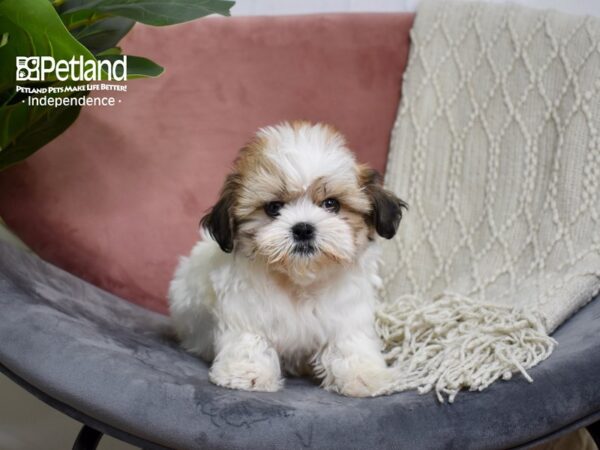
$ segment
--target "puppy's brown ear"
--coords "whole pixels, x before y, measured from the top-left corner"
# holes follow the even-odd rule
[[[240,184],[236,174],[230,174],[226,179],[218,201],[200,221],[200,226],[204,228],[215,240],[223,251],[229,253],[233,250],[236,227],[232,209],[234,205],[237,188]]]
[[[403,209],[407,209],[408,205],[402,200],[397,197],[391,192],[382,187],[382,177],[380,173],[363,165],[360,169],[360,177],[363,188],[369,197],[371,202],[372,208],[371,212],[367,219],[369,223],[376,231],[379,235],[387,239],[393,238],[397,231],[402,217]]]

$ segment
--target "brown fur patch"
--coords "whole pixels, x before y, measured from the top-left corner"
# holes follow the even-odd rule
[[[366,222],[364,213],[360,213],[350,210],[341,210],[340,215],[350,226],[352,230],[354,244],[356,248],[362,248],[373,235],[372,229]]]
[[[370,214],[366,216],[367,224],[381,236],[387,239],[391,239],[395,234],[402,217],[402,210],[407,208],[407,204],[382,186],[382,182],[383,178],[380,173],[372,169],[365,165],[359,165],[359,179],[364,191],[369,197],[372,207]]]

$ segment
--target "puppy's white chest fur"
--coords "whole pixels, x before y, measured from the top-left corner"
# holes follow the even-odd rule
[[[303,286],[292,283],[280,274],[270,272],[266,266],[238,255],[223,253],[214,241],[199,241],[187,259],[183,257],[170,288],[171,313],[184,347],[208,360],[213,360],[216,341],[222,334],[251,333],[263,336],[278,354],[286,370],[293,374],[306,373],[305,368],[323,348],[344,330],[359,332],[363,330],[372,331],[375,291],[381,281],[376,272],[378,249],[375,243],[369,246],[353,266],[328,268],[328,277],[320,276],[318,281]]]

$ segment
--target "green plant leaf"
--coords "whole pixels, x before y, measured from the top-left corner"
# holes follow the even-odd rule
[[[68,59],[83,56],[85,60],[94,59],[93,55],[68,32],[55,10],[47,0],[19,0],[17,1],[0,1],[0,33],[10,33],[10,38],[8,43],[0,48],[0,93],[16,84],[16,56],[53,56],[57,59]]]
[[[30,95],[20,95],[19,100],[0,108],[0,122],[2,126],[0,129],[0,154],[8,147],[25,134],[31,126],[39,121],[52,110],[58,109],[54,107],[29,105],[27,99]],[[81,92],[69,92],[38,94],[31,94],[32,96],[41,95],[48,97],[66,97],[87,94],[87,91]],[[71,82],[56,82],[54,83],[46,83],[43,87],[56,86],[76,86],[76,84]]]
[[[36,110],[29,111],[27,106],[22,103],[16,103],[18,104],[8,105],[0,108],[0,123],[2,123],[2,128],[0,128],[0,156],[5,148],[9,146],[14,137],[26,130],[26,124],[28,123],[29,113],[35,114]]]
[[[121,17],[110,17],[93,24],[70,31],[76,39],[90,50],[93,54],[97,54],[109,48],[115,47],[120,41],[131,29],[135,23],[133,20]]]
[[[30,155],[65,130],[76,119],[80,106],[68,107],[34,107],[18,101],[19,96],[15,97],[16,75],[16,56],[52,56],[57,59],[69,59],[82,57],[86,61],[95,59],[91,52],[77,41],[67,30],[50,2],[43,0],[29,0],[7,1],[0,0],[0,34],[9,33],[10,37],[8,43],[0,48],[0,97],[4,100],[0,110],[0,170],[18,162]],[[54,78],[50,75],[44,83],[18,83],[39,86],[46,86],[53,84]],[[65,86],[74,83],[66,82],[55,85]],[[63,95],[84,95],[68,93]]]
[[[66,130],[78,117],[81,107],[77,106],[59,107],[31,107],[24,103],[18,103],[0,109],[0,123],[4,124],[0,136],[0,142],[5,144],[0,147],[0,171],[5,169],[25,159]],[[10,138],[10,142],[6,143],[7,138]],[[13,132],[7,132],[10,127]],[[86,94],[75,94],[78,96]]]
[[[236,2],[227,0],[86,0],[78,2],[79,6],[63,11],[63,15],[80,14],[89,16],[94,13],[103,13],[126,17],[145,24],[157,26],[171,25],[188,21],[212,14],[217,14],[229,16],[231,8]]]
[[[63,23],[68,30],[72,31],[78,28],[83,27],[89,26],[109,16],[109,14],[104,13],[100,13],[96,11],[85,9],[81,10],[75,10],[71,12],[61,14],[60,17]]]
[[[112,47],[96,54],[96,57],[109,56],[118,55],[122,55],[122,49],[119,47]]]
[[[160,75],[164,72],[164,68],[161,66],[146,58],[137,56],[127,55],[127,76],[128,80],[132,79],[143,78],[156,77]],[[113,55],[98,55],[98,59],[114,61],[122,59],[122,55]],[[121,71],[117,70],[117,75],[121,77]]]
[[[5,32],[0,35],[0,47],[1,47],[5,46],[8,42],[9,37],[9,33],[7,32]]]
[[[0,93],[0,108],[5,105],[9,104],[16,95],[16,88],[6,89],[5,91]]]

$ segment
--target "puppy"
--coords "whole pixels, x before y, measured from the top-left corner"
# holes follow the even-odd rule
[[[405,203],[381,187],[381,177],[376,171],[357,163],[340,133],[328,125],[294,122],[261,129],[247,146],[243,148],[224,184],[218,201],[201,221],[204,236],[193,249],[190,256],[181,260],[169,289],[170,311],[177,332],[184,348],[213,363],[208,376],[214,384],[230,388],[260,391],[276,391],[283,386],[282,371],[295,375],[311,374],[320,379],[323,388],[348,396],[372,396],[381,393],[391,379],[374,326],[376,293],[381,281],[377,274],[378,253],[376,234],[390,240],[396,233]]]

